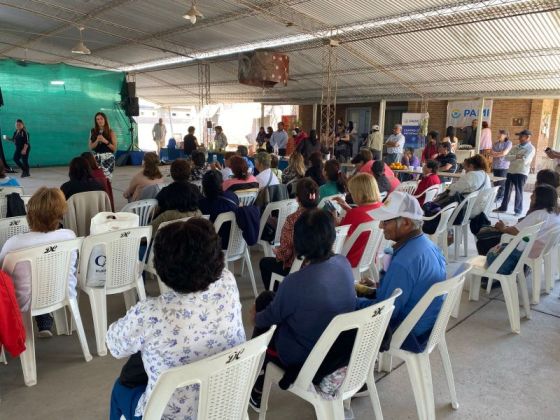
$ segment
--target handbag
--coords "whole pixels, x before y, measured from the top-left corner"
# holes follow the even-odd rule
[[[484,212],[481,212],[470,220],[470,229],[474,236],[475,235],[484,227],[490,226],[491,225],[490,221]]]
[[[489,226],[481,228],[477,234],[475,234],[476,238],[476,244],[477,250],[479,255],[487,255],[490,250],[500,243],[502,233],[495,228]]]

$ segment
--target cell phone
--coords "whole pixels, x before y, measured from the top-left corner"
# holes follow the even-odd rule
[[[325,206],[329,212],[337,212],[336,208],[330,200],[328,200],[325,202]]]

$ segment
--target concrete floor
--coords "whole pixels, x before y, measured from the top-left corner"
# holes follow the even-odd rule
[[[557,419],[560,408],[557,385],[560,374],[560,282],[551,295],[543,296],[539,305],[532,307],[532,320],[522,319],[520,336],[510,332],[506,309],[500,292],[495,290],[489,297],[483,292],[479,302],[468,302],[467,293],[463,293],[460,317],[456,320],[452,318],[448,328],[447,339],[460,406],[458,411],[452,410],[439,356],[432,356],[432,369],[437,419]],[[36,340],[36,352],[38,384],[29,388],[24,385],[19,360],[8,357],[8,365],[0,365],[0,419],[41,419],[45,420],[76,419],[85,420],[107,418],[110,391],[123,363],[109,356],[99,358],[95,353],[92,362],[84,362],[76,334],[72,336],[59,336],[46,340]],[[417,419],[415,405],[406,367],[400,365],[388,375],[377,375],[377,386],[385,419]],[[315,418],[312,406],[287,392],[275,388],[271,395],[268,418],[303,420]],[[59,186],[66,178],[67,168],[43,168],[32,170],[32,177],[22,180],[26,193],[33,193],[40,185]],[[123,206],[122,192],[137,168],[116,168],[113,181],[117,208]],[[92,355],[95,349],[92,321],[88,298],[81,293],[80,310]],[[359,398],[351,401],[355,419],[369,419],[374,417],[369,398]],[[245,318],[253,298],[248,277],[240,278],[239,267],[236,267]],[[125,313],[123,298],[117,295],[108,298],[108,321],[112,322]],[[262,254],[255,250],[252,254],[254,271],[259,285],[258,261]],[[147,283],[147,294],[155,295],[158,291],[155,284]],[[469,255],[475,255],[474,242],[470,237]],[[257,419],[256,415],[250,409],[250,419]],[[449,265],[452,272],[457,263],[453,263]],[[502,219],[512,219],[507,215],[501,215]],[[247,332],[252,327],[245,322]]]

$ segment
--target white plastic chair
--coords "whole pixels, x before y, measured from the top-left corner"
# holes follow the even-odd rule
[[[394,308],[394,301],[402,292],[398,288],[389,299],[361,310],[339,315],[332,319],[309,355],[292,386],[288,390],[313,405],[317,419],[322,420],[339,420],[344,419],[344,413],[343,402],[357,393],[363,385],[367,384],[376,419],[383,419],[373,373],[374,363]],[[334,400],[326,400],[318,392],[312,381],[316,373],[331,347],[341,333],[356,328],[356,336],[345,378],[337,392]],[[266,368],[260,411],[259,420],[265,420],[269,397],[272,384],[280,382],[285,372],[271,361]]]
[[[490,214],[493,209],[495,205],[495,201],[499,188],[499,186],[489,188],[480,190],[474,208],[482,209],[482,212],[486,214]],[[471,214],[471,218],[477,215],[475,214]]]
[[[242,235],[242,232],[236,222],[235,213],[231,212],[219,214],[213,225],[218,233],[223,224],[230,223],[230,229],[228,246],[225,251],[224,249],[226,266],[227,266],[229,270],[230,264],[238,260],[243,260],[246,265],[247,265],[252,286],[255,297],[258,295],[248,247]],[[230,271],[233,271],[233,266]]]
[[[520,318],[518,288],[516,287],[519,285],[526,317],[531,318],[527,286],[523,268],[527,256],[531,249],[537,234],[542,225],[542,222],[520,231],[516,236],[502,235],[502,244],[510,240],[506,247],[494,261],[490,266],[486,267],[486,256],[477,256],[470,259],[469,262],[473,267],[468,278],[469,282],[469,300],[478,300],[480,289],[481,277],[488,277],[488,282],[489,290],[491,290],[493,280],[499,281],[501,286],[507,310],[512,331],[516,333],[520,333]],[[523,238],[528,238],[525,248],[522,253],[518,262],[512,272],[506,275],[497,273],[506,259],[517,247],[523,240]]]
[[[385,200],[388,194],[388,192],[386,191],[382,192],[380,194],[380,200],[383,201]]]
[[[374,279],[378,280],[379,276],[374,267],[374,260],[376,256],[383,238],[383,231],[379,227],[379,221],[372,221],[370,222],[360,224],[345,242],[341,254],[347,256],[352,247],[362,233],[369,233],[368,239],[358,265],[352,269],[355,281],[358,282],[361,280],[361,273],[365,272],[369,272]]]
[[[40,315],[54,312],[58,330],[62,321],[66,323],[65,328],[67,335],[71,332],[67,323],[64,310],[68,306],[74,320],[83,354],[86,361],[90,361],[92,357],[89,350],[76,298],[68,295],[68,276],[71,269],[72,255],[80,251],[82,244],[83,238],[72,239],[72,240],[49,243],[8,253],[4,259],[2,269],[9,274],[13,273],[18,263],[29,263],[31,272],[31,301],[30,310],[21,313],[26,333],[26,350],[20,355],[25,383],[29,387],[37,384],[37,376],[32,316]]]
[[[448,280],[434,284],[430,288],[404,320],[393,334],[389,350],[380,354],[379,361],[379,370],[391,372],[392,357],[395,356],[405,362],[409,375],[416,403],[419,420],[435,420],[436,416],[429,356],[437,346],[441,357],[449,390],[451,395],[451,401],[453,409],[458,409],[459,405],[457,398],[452,368],[445,338],[446,328],[449,321],[451,312],[457,299],[461,298],[461,292],[466,276],[471,268],[469,264],[463,264],[458,274]],[[401,349],[402,344],[433,301],[439,297],[443,297],[444,301],[435,322],[425,349],[422,353],[414,353]]]
[[[15,217],[0,219],[0,249],[3,247],[7,240],[13,236],[23,233],[28,232],[29,228],[26,216],[19,216]]]
[[[348,235],[349,230],[351,225],[345,225],[341,226],[337,226],[335,229],[336,233],[335,241],[334,241],[332,249],[333,253],[338,254],[342,253],[343,248]]]
[[[106,295],[123,293],[127,311],[136,301],[136,292],[142,301],[146,296],[142,274],[144,261],[139,261],[139,251],[142,238],[149,244],[151,237],[151,226],[145,226],[118,230],[91,236],[85,238],[82,249],[79,274],[78,278],[80,287],[89,296],[92,313],[98,355],[105,356],[107,352],[105,341],[107,329],[107,308]],[[96,246],[102,246],[106,257],[105,264],[105,284],[101,287],[91,287],[87,285],[87,275],[90,256]]]
[[[424,196],[424,203],[433,201],[434,198],[440,193],[441,189],[440,184],[436,185],[433,185],[429,187],[421,193],[414,196],[418,199],[423,196]]]
[[[258,195],[259,190],[255,188],[255,189],[240,190],[236,191],[235,190],[235,194],[238,196],[239,202],[239,206],[243,207],[244,206],[248,206],[253,205]]]
[[[551,246],[548,252],[544,252],[544,266],[545,288],[546,292],[549,293],[551,292],[554,286],[556,275],[560,274],[560,264],[558,263],[560,260],[560,244],[558,241],[555,245]]]
[[[237,420],[248,419],[247,410],[251,391],[254,383],[261,369],[267,348],[276,327],[272,326],[267,332],[249,341],[210,357],[182,366],[169,369],[161,373],[146,404],[143,419],[148,420],[160,420],[175,390],[190,385],[199,385],[197,418],[207,420]]]
[[[469,225],[472,211],[480,191],[474,191],[464,197],[463,201],[456,208],[450,218],[448,224],[448,229],[453,229],[454,235],[454,258],[456,261],[458,257],[460,244],[464,243],[464,256],[467,256],[468,252],[468,245]],[[459,225],[454,225],[455,221],[459,215],[459,212],[464,208],[464,217]]]
[[[449,220],[454,212],[458,205],[457,203],[451,203],[445,207],[438,213],[432,216],[428,217],[423,217],[424,222],[435,219],[436,217],[440,216],[440,220],[437,227],[435,233],[428,235],[430,240],[440,248],[447,262],[449,261],[448,252],[448,228]]]
[[[298,210],[298,202],[294,199],[289,199],[270,203],[266,207],[261,216],[260,221],[259,233],[258,238],[259,238],[258,243],[263,249],[265,258],[274,256],[272,248],[280,245],[280,241],[281,231],[287,217]],[[267,221],[274,211],[278,213],[277,220],[277,224],[275,233],[274,242],[270,243],[261,239],[263,231]]]
[[[146,226],[150,224],[153,218],[155,210],[158,204],[157,199],[146,199],[132,202],[125,205],[121,210],[121,212],[130,212],[138,215],[140,220],[140,226]]]
[[[532,269],[532,289],[531,302],[536,305],[540,302],[540,297],[543,269],[543,265],[544,263],[545,283],[545,289],[547,293],[550,290],[552,281],[552,255],[558,246],[560,246],[560,226],[547,232],[547,237],[545,245],[538,256],[532,259],[528,254],[523,263]],[[556,261],[556,265],[560,262]]]
[[[396,187],[395,191],[398,191],[407,193],[413,195],[416,190],[418,185],[418,181],[406,181],[401,183]]]
[[[281,283],[285,277],[286,276],[280,276],[282,275],[276,273],[272,273],[269,288],[270,291],[273,291],[276,284],[277,283]],[[295,272],[296,272],[300,269],[303,264],[304,260],[299,258],[295,258],[290,269],[289,275]]]
[[[7,200],[6,196],[12,193],[18,193],[21,197],[23,194],[23,188],[21,187],[15,186],[11,186],[9,187],[0,187],[0,216],[1,218],[5,218],[7,214]]]

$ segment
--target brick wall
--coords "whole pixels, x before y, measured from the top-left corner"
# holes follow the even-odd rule
[[[442,100],[440,101],[429,101],[427,110],[429,114],[429,131],[434,130],[440,132],[440,140],[445,136],[446,129],[447,109],[447,105],[448,101]],[[421,112],[421,102],[417,101],[408,101],[408,112],[416,113]]]
[[[495,139],[498,137],[498,132],[500,129],[504,129],[508,131],[511,139],[515,138],[515,133],[527,128],[529,128],[529,124],[531,113],[531,105],[532,101],[529,99],[508,99],[506,100],[494,100],[493,105],[491,122],[492,138]],[[517,119],[523,119],[523,126],[513,126],[513,119]]]

